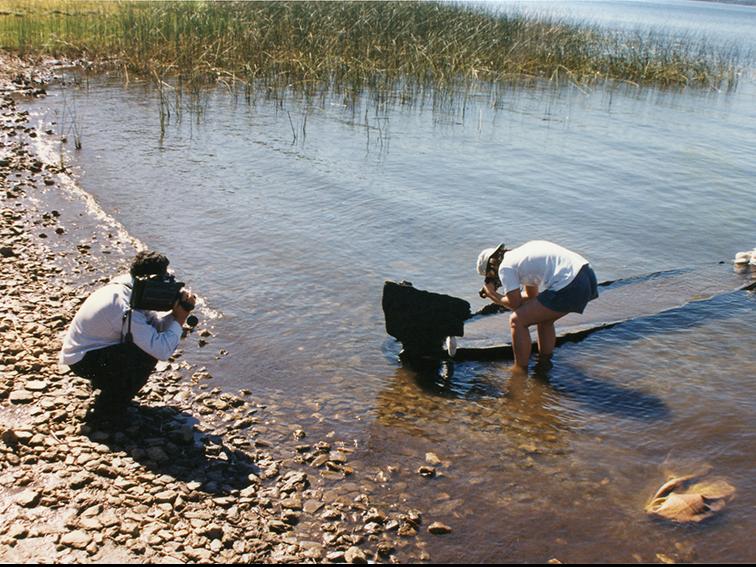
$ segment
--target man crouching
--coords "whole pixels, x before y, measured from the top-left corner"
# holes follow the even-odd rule
[[[90,380],[93,387],[101,392],[92,409],[96,417],[114,417],[122,415],[131,400],[144,385],[159,360],[167,360],[174,352],[182,335],[182,329],[196,300],[195,295],[180,289],[183,284],[175,283],[168,273],[169,260],[162,253],[138,252],[131,266],[130,273],[118,276],[89,296],[79,309],[65,335],[59,361],[70,368],[76,375]],[[159,299],[146,309],[141,299],[145,288],[144,282],[153,282]],[[160,316],[156,311],[168,311]]]

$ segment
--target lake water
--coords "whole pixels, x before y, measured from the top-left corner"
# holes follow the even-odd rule
[[[261,95],[251,101],[220,88],[204,97],[197,112],[175,112],[161,136],[158,93],[145,84],[102,77],[52,91],[33,111],[65,133],[76,121],[83,149],[66,153],[79,171],[81,187],[134,237],[168,255],[177,273],[207,301],[203,316],[216,335],[205,349],[186,345],[187,356],[209,367],[216,385],[229,390],[247,388],[277,412],[281,425],[305,428],[311,441],[330,432],[353,442],[354,481],[365,485],[375,503],[416,507],[454,528],[449,536],[420,535],[435,561],[651,561],[661,554],[683,561],[754,561],[750,541],[756,527],[754,462],[756,297],[746,292],[726,294],[601,333],[581,343],[560,348],[549,373],[513,378],[506,362],[466,362],[427,377],[398,361],[399,345],[386,335],[380,297],[384,281],[407,279],[420,288],[462,297],[481,308],[474,263],[480,249],[504,241],[513,245],[535,238],[553,240],[587,256],[602,281],[679,268],[709,291],[733,289],[732,256],[756,245],[756,86],[749,70],[734,93],[536,86],[499,92],[496,100],[482,88],[459,105],[374,105],[367,99],[348,104],[334,96],[310,104],[291,96],[277,104]],[[736,497],[720,517],[692,528],[651,521],[642,508],[670,471],[684,473],[706,465],[737,488]],[[699,12],[718,15],[705,21],[716,37],[728,37],[728,25],[756,27],[756,9],[688,1],[687,18],[700,22]],[[430,481],[415,473],[429,451],[439,455],[442,475]],[[656,292],[652,281],[626,302],[629,314]],[[613,12],[630,18],[644,2],[625,2]],[[700,296],[683,290],[669,295],[670,306]],[[81,219],[64,212],[61,221],[74,234]],[[616,3],[588,3],[596,14]],[[499,337],[505,341],[506,317],[502,317]]]

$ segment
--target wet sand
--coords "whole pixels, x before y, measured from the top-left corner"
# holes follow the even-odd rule
[[[0,362],[0,554],[3,562],[246,562],[388,562],[430,560],[426,545],[414,538],[420,530],[440,538],[452,528],[423,519],[421,510],[377,509],[360,485],[360,471],[349,465],[350,447],[333,434],[316,439],[294,425],[283,424],[247,390],[227,393],[210,385],[213,368],[196,367],[185,360],[181,350],[212,344],[212,332],[201,327],[189,333],[169,363],[160,364],[122,424],[90,423],[85,416],[94,396],[89,384],[56,364],[62,335],[81,302],[99,285],[124,269],[133,243],[114,245],[112,233],[95,234],[84,242],[59,210],[52,209],[44,196],[76,181],[62,159],[57,163],[35,153],[34,138],[59,136],[52,125],[33,126],[15,101],[28,97],[45,97],[45,85],[55,77],[51,62],[25,62],[0,54],[0,219],[2,276],[0,280],[0,334],[3,346]]]

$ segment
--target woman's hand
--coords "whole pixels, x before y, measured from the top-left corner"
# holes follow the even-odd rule
[[[496,291],[496,287],[494,282],[485,282],[483,287],[481,290],[481,296],[491,299],[494,303],[501,304],[503,297]]]

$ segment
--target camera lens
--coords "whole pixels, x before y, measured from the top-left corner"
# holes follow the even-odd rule
[[[197,317],[194,315],[189,315],[186,320],[186,323],[188,326],[193,328],[197,326],[199,321]]]

